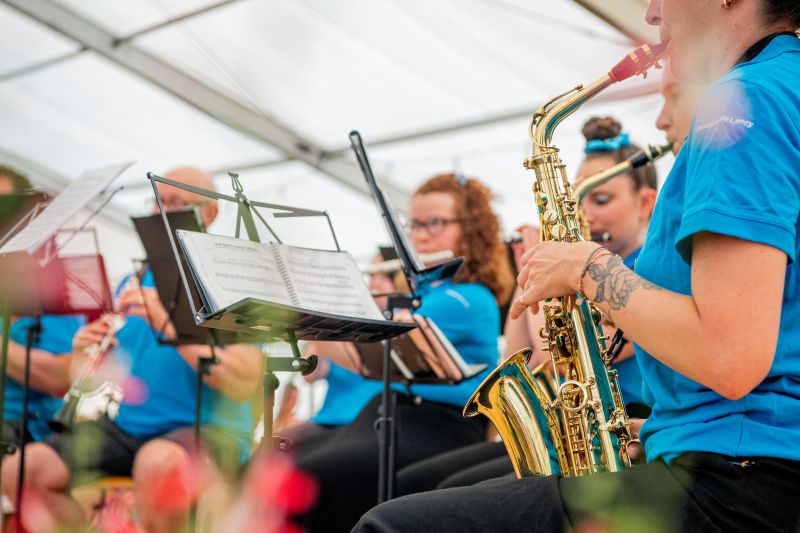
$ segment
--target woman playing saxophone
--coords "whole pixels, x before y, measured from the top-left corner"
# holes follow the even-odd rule
[[[518,280],[524,291],[513,307],[513,316],[538,309],[544,299],[581,292],[620,326],[634,343],[652,413],[641,432],[649,463],[618,472],[586,477],[546,477],[501,481],[460,490],[457,498],[429,494],[424,520],[440,524],[457,515],[456,531],[535,528],[539,531],[561,531],[569,527],[599,527],[619,531],[797,531],[800,488],[800,274],[796,260],[800,247],[800,91],[795,81],[800,65],[800,43],[792,33],[800,26],[800,5],[794,0],[651,0],[647,18],[669,42],[670,67],[678,79],[712,83],[697,109],[689,136],[660,194],[635,274],[618,257],[592,243],[542,242],[528,251]],[[391,520],[421,503],[411,496],[380,506],[361,519],[361,532],[389,525],[400,531],[410,529]]]

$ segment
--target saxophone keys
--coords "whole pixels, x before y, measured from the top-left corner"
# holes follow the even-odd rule
[[[551,234],[554,238],[558,240],[562,240],[566,237],[567,233],[567,228],[562,224],[555,224],[551,229]]]

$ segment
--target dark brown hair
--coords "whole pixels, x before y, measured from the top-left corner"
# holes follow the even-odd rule
[[[795,29],[800,28],[800,2],[797,0],[765,0],[763,3],[763,10],[762,12],[766,22],[769,24],[784,22],[790,22]]]
[[[458,282],[476,282],[484,285],[492,292],[500,306],[505,305],[513,292],[514,280],[501,238],[499,221],[491,206],[492,194],[490,189],[475,179],[465,179],[452,174],[444,174],[430,178],[415,191],[414,195],[442,192],[450,194],[454,197],[456,216],[461,223],[462,235],[458,253],[464,256],[465,261],[454,279]]]
[[[594,140],[603,140],[612,139],[621,134],[623,129],[621,124],[611,117],[592,117],[586,122],[581,131],[587,142]],[[638,168],[628,173],[636,191],[645,188],[657,189],[657,174],[654,165],[649,164]],[[602,157],[608,157],[619,163],[624,161],[641,150],[640,146],[633,143],[615,150],[590,152],[585,155],[586,159],[596,159]]]

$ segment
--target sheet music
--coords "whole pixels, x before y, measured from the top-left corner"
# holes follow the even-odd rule
[[[242,239],[181,230],[177,230],[177,234],[185,250],[187,258],[200,282],[200,287],[207,297],[213,312],[247,298],[254,298],[276,303],[293,306],[297,304],[292,298],[273,255],[267,245]]]
[[[384,318],[371,296],[354,259],[348,253],[317,250],[274,244],[271,246],[282,261],[298,299],[300,307],[338,315],[383,320]]]
[[[81,176],[71,183],[29,224],[16,235],[1,249],[0,253],[9,253],[22,251],[33,252],[47,241],[55,232],[96,198],[131,164],[130,162],[86,171]]]

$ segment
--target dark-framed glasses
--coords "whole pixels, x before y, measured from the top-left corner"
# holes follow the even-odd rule
[[[410,235],[416,232],[424,230],[431,236],[435,235],[443,231],[446,226],[450,224],[459,223],[459,219],[453,218],[449,219],[445,218],[436,217],[423,220],[419,220],[413,219],[404,225],[406,232]]]

